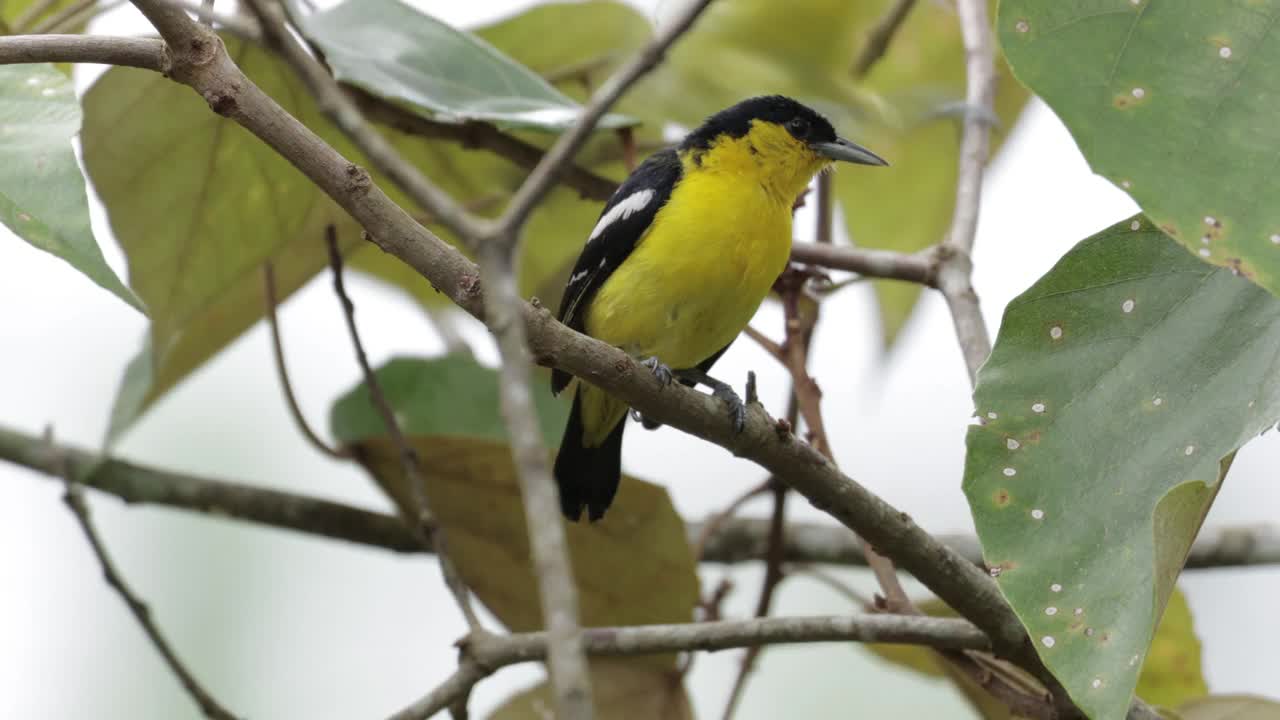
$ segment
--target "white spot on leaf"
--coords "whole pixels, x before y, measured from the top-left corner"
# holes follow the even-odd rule
[[[1038,402],[1031,406],[1032,411],[1038,414],[1045,412],[1045,404]]]
[[[1122,311],[1127,314],[1132,312],[1135,306],[1135,301],[1131,298],[1125,300],[1122,304]]]
[[[1228,46],[1224,46],[1219,49],[1219,56],[1224,59],[1229,59],[1232,55],[1232,49]]]
[[[1011,467],[1005,467],[1002,472],[1007,477],[1011,477],[1015,476],[1017,472],[1015,468]]]
[[[1203,248],[1199,250],[1199,255],[1202,257],[1210,257],[1211,251],[1207,248]]]
[[[1273,244],[1280,245],[1280,233],[1277,233],[1270,235],[1269,239]]]
[[[1015,450],[1020,447],[1020,443],[1016,439],[1010,438],[1006,440],[1006,445],[1009,450]]]
[[[1028,32],[1029,28],[1029,23],[1025,20],[1018,20],[1015,24],[1015,30],[1020,33]]]
[[[1053,616],[1057,614],[1058,610],[1056,607],[1050,606],[1045,608],[1045,614],[1048,616]]]
[[[1042,644],[1047,648],[1052,648],[1056,643],[1055,637],[1049,636],[1045,636],[1041,638]]]
[[[1163,403],[1163,398],[1156,396],[1152,401],[1153,406],[1160,407]]]
[[[1085,609],[1078,607],[1074,609],[1073,613],[1075,616],[1079,616],[1083,615]]]
[[[1184,450],[1184,455],[1188,456],[1192,455],[1195,451],[1195,445],[1187,445]]]
[[[1050,330],[1049,334],[1052,339],[1055,340],[1061,339],[1063,335],[1063,329],[1059,326],[1053,326]]]
[[[1094,689],[1102,688],[1103,682],[1100,678],[1094,678],[1091,682],[1091,687]]]
[[[1061,584],[1057,583],[1053,583],[1050,587],[1051,591],[1056,593],[1062,590]]]
[[[1140,87],[1136,87],[1131,90],[1132,96],[1136,99],[1141,99],[1145,97],[1146,92],[1144,88]]]
[[[988,419],[993,420],[999,419],[998,418],[998,414],[995,412],[988,412],[987,415]]]
[[[1037,508],[1032,510],[1030,514],[1033,519],[1040,520],[1044,518],[1045,514],[1042,509]]]
[[[1136,231],[1140,229],[1141,225],[1140,221],[1135,220],[1131,222],[1130,227],[1131,231]]]

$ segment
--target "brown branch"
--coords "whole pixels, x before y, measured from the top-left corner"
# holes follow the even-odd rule
[[[480,632],[481,626],[470,601],[470,595],[448,553],[442,530],[432,521],[425,492],[425,483],[420,470],[420,459],[414,447],[403,434],[395,415],[369,362],[355,322],[355,308],[346,291],[343,276],[343,261],[334,226],[327,225],[325,237],[335,293],[343,309],[344,319],[371,402],[385,425],[388,435],[398,450],[405,479],[409,486],[414,508],[400,508],[404,522],[423,547],[435,548],[444,580],[472,632]]]
[[[994,44],[985,0],[957,0],[957,10],[964,42],[966,61],[966,111],[959,153],[959,166],[955,207],[950,229],[942,248],[947,253],[942,256],[936,282],[951,310],[957,335],[972,382],[976,383],[977,371],[990,353],[991,342],[971,280],[972,270],[971,254],[976,233],[984,170],[989,155],[991,122],[995,89]]]
[[[270,332],[274,363],[283,394],[296,427],[311,446],[322,454],[338,461],[351,458],[348,452],[335,449],[326,443],[311,427],[304,416],[293,389],[285,360],[282,341],[277,316],[278,296],[273,265],[268,261],[263,267],[264,294],[268,327]]]
[[[956,619],[876,614],[859,614],[845,616],[790,617],[664,625],[649,625],[584,629],[583,638],[587,653],[594,656],[628,656],[699,650],[708,651],[779,644],[827,642],[855,642],[908,644],[953,649],[984,649],[988,638],[968,622]],[[536,632],[500,636],[489,634],[462,641],[463,659],[458,670],[428,695],[394,716],[391,720],[419,720],[448,707],[453,700],[486,676],[508,665],[545,659],[547,651],[546,633]]]
[[[824,244],[796,242],[792,247],[791,258],[793,262],[838,270],[854,272],[867,277],[902,280],[931,287],[935,286],[936,259],[934,248],[911,254],[883,250],[856,248]]]
[[[53,465],[64,480],[64,502],[74,515],[102,570],[105,581],[121,598],[171,671],[205,716],[213,720],[235,720],[236,716],[226,709],[204,688],[181,660],[153,620],[150,608],[131,588],[120,574],[93,525],[89,508],[71,465],[55,452],[50,432],[46,441]]]
[[[105,64],[139,68],[162,73],[167,72],[168,62],[164,42],[157,39],[69,34],[65,35],[11,36],[0,38],[0,65],[52,62]]]
[[[883,57],[896,34],[915,5],[915,0],[894,0],[888,10],[870,29],[852,68],[853,75],[859,79],[865,77],[875,63]]]

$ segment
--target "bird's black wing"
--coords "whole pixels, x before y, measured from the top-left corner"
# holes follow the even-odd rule
[[[570,275],[558,315],[560,321],[580,332],[584,331],[586,310],[595,294],[611,274],[629,256],[652,223],[658,211],[665,205],[682,173],[681,161],[673,148],[651,155],[626,179],[606,204]],[[559,370],[552,370],[552,391],[557,394],[568,385],[571,379],[569,373]]]

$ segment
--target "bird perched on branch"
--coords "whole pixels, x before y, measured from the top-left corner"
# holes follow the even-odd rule
[[[743,430],[746,413],[744,404],[730,386],[706,374],[749,321],[787,264],[791,246],[793,203],[815,175],[835,160],[868,165],[888,165],[874,153],[838,136],[829,121],[810,108],[781,95],[750,98],[710,117],[677,147],[654,154],[637,167],[607,202],[568,280],[558,318],[572,328],[620,348],[644,362],[660,380],[706,385],[726,404],[737,431]],[[575,522],[585,508],[591,521],[599,520],[611,504],[619,484],[621,443],[628,406],[592,385],[580,381],[554,468],[564,515]],[[558,369],[552,373],[552,392],[563,391],[573,378]]]

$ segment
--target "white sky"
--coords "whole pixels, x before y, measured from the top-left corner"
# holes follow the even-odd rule
[[[158,621],[202,680],[235,711],[254,717],[382,717],[427,690],[453,667],[451,644],[464,630],[431,562],[164,510],[134,509],[94,496],[100,526],[124,573],[151,602]],[[183,718],[197,715],[115,596],[108,591],[53,482],[0,462],[0,718]],[[876,327],[867,289],[847,290],[825,306],[813,370],[824,388],[826,421],[842,468],[935,532],[971,529],[960,485],[970,391],[945,306],[927,294],[892,355],[882,358],[873,351]],[[5,234],[0,240],[0,307],[8,308],[0,334],[0,423],[34,433],[52,422],[60,439],[91,447],[100,440],[118,379],[145,328],[143,318],[62,263]],[[161,401],[122,445],[124,455],[159,466],[307,492],[375,507],[385,504],[357,469],[320,459],[294,432],[273,375],[266,332],[259,325]],[[975,282],[994,334],[1002,308],[1077,241],[1135,211],[1125,195],[1091,174],[1066,131],[1043,105],[1032,104],[989,176],[977,244]],[[769,651],[747,694],[740,719],[860,714],[967,717],[946,687],[920,685],[901,672],[878,669],[858,651],[834,645]],[[1259,628],[1276,628],[1272,602],[1280,588],[1280,570],[1194,572],[1183,577],[1203,643],[1206,674],[1214,692],[1274,692],[1277,644],[1257,642]],[[649,433],[629,431],[623,465],[640,476],[666,479],[679,511],[698,518],[765,475],[759,468],[670,428]],[[325,427],[329,402],[357,379],[338,307],[322,277],[304,288],[282,310],[286,350],[303,410],[317,427]],[[390,291],[352,279],[361,328],[375,364],[395,354],[432,354],[440,345],[417,310]],[[1274,521],[1280,498],[1274,476],[1280,445],[1271,433],[1243,450],[1209,518],[1209,525]],[[700,657],[690,684],[702,717],[717,717],[738,661],[735,652]],[[766,403],[780,413],[783,372],[749,342],[739,342],[716,369],[731,380],[757,370]],[[779,612],[842,612],[848,606],[826,590],[799,580],[781,592]],[[477,717],[538,674],[526,667],[502,672],[479,688],[472,705]],[[474,22],[512,4],[498,1],[482,4],[431,3],[450,22]],[[760,573],[741,569],[730,611],[747,614],[753,602]],[[780,313],[767,306],[755,322],[768,331],[780,328]],[[138,27],[130,11],[108,18],[107,31]],[[816,520],[822,515],[796,499],[791,517]],[[467,333],[486,358],[494,356],[481,329]],[[121,253],[105,240],[108,258],[124,275]],[[842,572],[857,587],[872,588],[862,572]],[[726,573],[712,566],[702,574],[708,586]],[[100,238],[109,238],[100,212],[95,219]]]

